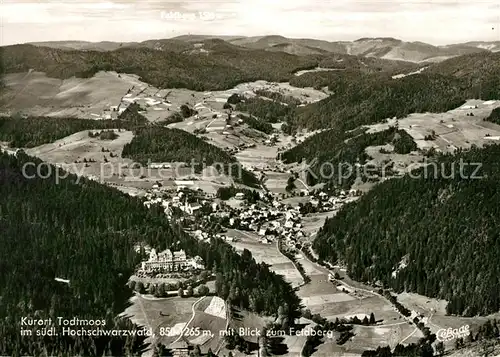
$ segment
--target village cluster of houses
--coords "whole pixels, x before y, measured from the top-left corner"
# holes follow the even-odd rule
[[[220,238],[230,242],[236,239],[230,235],[212,231],[205,231],[203,222],[225,222],[222,227],[246,231],[255,232],[260,238],[260,242],[264,244],[270,244],[277,239],[281,238],[289,247],[294,247],[304,239],[307,234],[303,228],[302,217],[309,213],[326,212],[339,209],[343,204],[355,200],[359,194],[356,190],[341,191],[336,197],[322,191],[312,193],[304,189],[303,196],[311,197],[307,203],[294,207],[285,204],[275,195],[259,192],[260,201],[251,204],[245,201],[245,195],[241,192],[236,193],[235,198],[241,201],[240,205],[236,207],[220,202],[216,202],[213,196],[193,189],[194,182],[177,182],[177,190],[168,196],[157,187],[147,194],[144,204],[148,207],[154,204],[158,204],[164,208],[166,214],[171,217],[173,207],[178,208],[188,216],[192,216],[201,208],[207,206],[206,214],[192,223],[194,224],[191,234],[199,240],[208,241],[213,237]]]
[[[306,235],[303,229],[302,218],[304,213],[301,210],[301,206],[292,207],[284,204],[279,200],[275,198],[268,204],[256,204],[246,205],[242,208],[237,209],[232,212],[224,212],[223,214],[232,216],[229,220],[229,227],[232,228],[256,232],[261,238],[260,243],[269,244],[278,238],[284,239],[285,243],[292,247],[301,241]],[[339,209],[341,205],[356,199],[359,192],[352,190],[349,192],[341,191],[339,196],[330,196],[323,192],[316,193],[309,202],[316,212],[325,212]],[[225,237],[226,240],[233,241],[234,237]]]
[[[150,191],[145,196],[144,204],[148,209],[153,205],[159,205],[163,207],[166,215],[171,216],[173,208],[177,208],[189,215],[193,215],[205,205],[210,205],[213,210],[217,210],[218,204],[212,201],[215,195],[204,192],[196,186],[195,181],[189,180],[174,180],[176,187],[175,189],[163,189],[161,183],[155,183]],[[153,164],[155,165],[167,165],[165,164]],[[198,196],[194,200],[192,196]],[[166,168],[165,166],[160,167]]]
[[[313,212],[305,212],[308,213],[326,212],[339,209],[343,204],[356,200],[361,193],[361,192],[353,189],[349,191],[340,191],[339,195],[335,196],[331,196],[326,193],[321,191],[312,195],[310,194],[309,190],[303,189],[300,191],[303,196],[310,196],[309,204],[313,208]]]
[[[176,207],[187,214],[192,215],[198,210],[203,206],[201,205],[208,203],[206,200],[202,202],[202,204],[197,203],[189,202],[183,191],[178,191],[174,196],[167,199],[160,197],[155,197],[154,194],[149,193],[145,196],[147,200],[143,204],[149,209],[153,204],[157,204],[162,206],[166,215],[171,216],[172,214],[172,208]]]

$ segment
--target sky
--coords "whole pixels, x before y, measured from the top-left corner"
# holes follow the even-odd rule
[[[247,0],[201,1],[197,0],[181,1],[160,0],[116,1],[83,0],[77,1],[29,0],[0,0],[0,46],[27,42],[76,40],[97,42],[102,41],[130,42],[173,37],[186,34],[228,35],[243,36],[278,35],[295,38],[313,38],[334,41],[349,41],[364,37],[392,37],[410,41],[420,41],[438,45],[475,41],[500,41],[500,0],[443,0],[437,1],[403,0]]]

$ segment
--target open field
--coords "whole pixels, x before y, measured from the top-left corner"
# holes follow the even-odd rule
[[[335,210],[330,212],[317,213],[305,215],[302,219],[301,223],[303,224],[303,229],[307,236],[316,233],[324,224],[326,218],[332,217],[336,214]]]
[[[201,311],[207,314],[220,318],[226,319],[227,315],[227,311],[225,303],[221,298],[217,297],[207,297],[201,301],[196,307],[196,311]]]
[[[243,144],[247,145],[256,144],[260,142],[266,137],[264,133],[258,132],[258,135],[254,135],[250,136],[246,135],[251,131],[244,126],[234,128],[233,130],[225,131],[224,128],[225,127],[219,128],[211,126],[212,131],[206,133],[198,136],[207,138],[208,142],[213,145],[222,148],[234,148],[239,146]],[[256,132],[256,131],[252,131],[252,133]]]
[[[407,171],[407,168],[416,168],[419,163],[424,159],[423,155],[417,152],[413,152],[409,154],[385,153],[381,153],[380,150],[383,149],[391,151],[393,150],[393,146],[389,144],[388,145],[374,146],[367,147],[365,151],[372,159],[367,162],[367,164],[376,166],[377,167],[384,167],[384,163],[388,163],[390,159],[394,164],[393,169],[398,172],[403,173]],[[358,189],[362,186],[363,182],[357,182],[357,184],[353,186],[354,189]]]
[[[311,88],[300,88],[292,86],[287,82],[277,83],[269,82],[262,80],[259,81],[243,83],[236,86],[235,88],[224,92],[227,93],[235,93],[244,94],[248,96],[255,96],[254,90],[260,89],[275,92],[296,98],[305,103],[310,103],[318,101],[327,97],[328,95],[322,91]],[[212,92],[216,94],[221,92]]]
[[[301,264],[303,267],[305,271],[306,275],[310,276],[311,278],[315,278],[317,277],[321,279],[325,279],[325,275],[324,272],[319,269],[311,262],[307,259],[301,254],[299,254],[295,257],[297,257],[297,262]]]
[[[291,174],[284,172],[286,173],[273,172],[269,171],[265,171],[266,178],[265,185],[272,193],[276,193],[280,194],[283,193],[287,193],[285,188],[287,185],[287,181]],[[286,204],[290,202],[284,201],[282,202]],[[296,206],[293,203],[292,206]]]
[[[101,118],[107,115],[116,116],[118,112],[118,107],[114,112],[110,106],[125,107],[132,102],[138,103],[145,111],[144,115],[151,121],[156,121],[164,119],[180,109],[180,105],[187,104],[199,111],[199,117],[209,119],[215,114],[221,114],[223,105],[231,94],[235,93],[248,96],[255,96],[254,90],[264,89],[295,97],[304,102],[315,102],[328,96],[324,92],[309,88],[296,88],[287,83],[273,83],[262,81],[243,83],[229,90],[209,92],[200,92],[184,89],[159,89],[140,81],[138,76],[113,72],[99,72],[91,78],[73,78],[62,80],[48,77],[42,72],[29,71],[24,73],[7,74],[4,78],[7,90],[2,93],[0,100],[5,111],[12,113],[20,111],[25,114],[43,116],[69,116],[83,118]]]
[[[413,326],[405,322],[400,323],[387,326],[365,326],[355,325],[353,331],[356,335],[347,342],[340,346],[336,344],[335,339],[324,338],[324,343],[319,346],[317,351],[312,356],[318,357],[329,356],[360,356],[362,352],[368,349],[375,349],[380,346],[389,346],[393,348],[399,343],[404,341],[404,344],[415,343],[423,336],[421,332]]]
[[[155,334],[155,341],[146,341],[149,342],[159,342],[167,346],[181,338],[181,334],[193,344],[200,344],[201,350],[207,352],[209,347],[216,351],[221,340],[219,331],[226,329],[226,309],[224,301],[218,297],[188,298],[181,298],[177,297],[167,298],[156,298],[148,296],[142,296],[138,294],[131,299],[132,305],[125,310],[123,314],[130,317],[133,322],[137,324],[151,329]],[[159,332],[161,327],[170,329],[169,333],[165,333],[161,336]]]
[[[136,76],[122,74],[120,79],[115,72],[100,72],[90,78],[72,78],[64,80],[51,78],[40,72],[31,71],[27,73],[7,74],[4,78],[7,89],[0,98],[0,102],[7,111],[15,112],[20,111],[26,114],[41,116],[60,116],[86,118],[98,117],[104,114],[105,109],[109,110],[110,106],[118,106],[122,98],[131,87],[145,85],[140,82]]]
[[[220,297],[205,297],[198,303],[194,305],[194,310],[195,314],[186,327],[186,330],[183,335],[189,340],[190,344],[199,344],[202,352],[206,353],[210,349],[215,352],[221,347],[222,337],[221,331],[225,331],[227,326],[227,320],[225,312],[225,303]],[[195,332],[194,334],[189,332],[192,329],[199,329],[199,333]],[[224,317],[217,316],[213,314],[216,309],[218,314]]]
[[[328,276],[329,270],[311,262],[303,256],[299,261],[304,267],[307,273],[311,278],[311,282],[301,287],[298,292],[298,296],[302,299],[303,304],[314,314],[319,313],[322,317],[332,320],[351,317],[355,315],[369,315],[373,312],[377,321],[385,325],[405,322],[405,320],[396,312],[391,304],[381,297],[360,291],[346,293],[342,291],[342,286],[337,286],[328,280]]]
[[[248,249],[252,254],[257,263],[264,262],[271,265],[284,264],[288,263],[291,261],[278,251],[275,244],[266,244],[260,243],[261,237],[254,232],[246,232],[232,229],[227,232],[227,236],[237,238],[238,242],[230,242],[231,245],[235,247],[237,251],[243,251],[243,249]]]
[[[282,203],[286,205],[290,205],[293,207],[298,207],[300,203],[304,204],[310,201],[311,200],[310,196],[291,196],[293,197],[288,197],[281,200]],[[285,179],[285,187],[286,185],[287,181]]]
[[[500,101],[469,100],[462,106],[444,113],[415,113],[401,119],[391,119],[386,122],[369,126],[368,132],[371,133],[386,129],[397,124],[399,128],[405,130],[413,139],[420,150],[427,150],[432,148],[438,151],[452,153],[458,148],[468,149],[474,145],[479,147],[498,142],[500,138],[500,126],[483,120],[490,115],[491,111],[500,105]],[[394,149],[390,143],[386,145],[367,147],[364,151],[373,159],[367,162],[371,166],[386,167],[391,161],[394,165],[393,169],[401,174],[421,166],[425,159],[423,152],[414,152],[405,155],[390,152]],[[352,187],[365,192],[372,188],[374,183],[369,181],[362,183],[360,179]],[[425,140],[425,138],[434,135],[434,140]],[[380,153],[381,148],[389,153]]]
[[[90,131],[85,130],[66,137],[49,144],[45,144],[34,148],[25,149],[26,153],[39,157],[46,161],[53,163],[64,164],[70,164],[77,160],[94,160],[97,162],[104,162],[104,156],[110,162],[121,162],[127,164],[132,163],[131,160],[120,158],[125,144],[130,143],[133,138],[133,133],[130,131],[123,131],[114,130],[118,134],[118,138],[111,140],[100,140],[98,137],[94,138],[89,137],[88,132]],[[103,148],[110,152],[102,152]],[[110,154],[117,155],[113,159]]]
[[[399,128],[408,132],[414,139],[417,145],[421,149],[428,149],[432,147],[443,152],[452,152],[457,148],[470,148],[473,144],[480,147],[486,144],[495,142],[496,137],[500,137],[500,126],[495,124],[483,121],[483,119],[489,116],[492,110],[500,106],[500,101],[490,101],[474,100],[470,99],[460,107],[444,113],[415,113],[398,120]],[[369,132],[374,132],[387,129],[391,125],[395,124],[397,120],[391,119],[386,123],[369,126]],[[435,140],[424,140],[425,136],[432,134],[433,132],[437,135]],[[468,116],[471,112],[474,116]]]
[[[296,72],[295,74],[296,76],[300,76],[306,73],[313,73],[325,71],[341,71],[345,69],[326,68],[316,67],[318,68],[316,68],[309,70],[301,70]]]
[[[194,182],[193,189],[199,188],[208,193],[215,193],[219,187],[229,184],[233,181],[224,175],[211,174],[206,170],[201,174],[195,174],[191,167],[182,167],[181,163],[171,163],[172,169],[156,169],[138,166],[132,160],[121,157],[124,145],[132,140],[134,134],[129,131],[117,131],[119,138],[112,140],[102,140],[88,136],[88,131],[82,131],[51,143],[24,150],[27,154],[35,156],[49,163],[57,165],[72,173],[82,176],[91,177],[112,185],[126,192],[130,190],[136,193],[141,193],[150,188],[158,181],[162,183],[164,189],[176,189],[175,180],[184,180],[188,178]],[[96,161],[84,163],[83,159]],[[103,152],[102,149],[109,150],[109,152]]]
[[[141,326],[151,329],[156,336],[158,341],[167,345],[173,342],[180,334],[182,330],[189,321],[192,316],[192,305],[199,299],[195,297],[189,298],[181,298],[177,297],[157,299],[158,298],[147,298],[138,294],[131,299],[132,305],[127,308],[122,314],[130,317],[131,321]],[[170,336],[159,336],[159,327],[171,328]]]
[[[500,312],[498,313],[487,316],[466,317],[452,316],[446,315],[446,308],[447,302],[444,300],[439,300],[412,293],[402,293],[398,295],[398,301],[408,308],[417,312],[427,318],[428,323],[426,324],[434,334],[440,329],[449,329],[447,328],[457,329],[468,324],[471,331],[477,331],[480,325],[484,324],[489,319],[500,319]],[[444,344],[449,348],[454,347],[454,341],[449,341]]]
[[[278,152],[278,146],[268,146],[259,144],[253,148],[249,148],[237,153],[235,156],[245,167],[253,167],[257,168],[261,170],[265,170],[274,167],[278,163],[276,159]],[[285,140],[281,136],[280,139]]]
[[[341,287],[336,287],[334,283],[328,281],[328,270],[311,262],[303,256],[299,261],[311,278],[311,282],[301,287],[298,294],[306,308],[314,314],[318,313],[323,317],[331,320],[369,315],[373,312],[377,321],[379,321],[379,326],[355,326],[356,337],[341,346],[337,345],[334,338],[330,339],[324,339],[324,343],[318,347],[318,351],[312,356],[340,356],[344,353],[352,353],[360,355],[365,349],[391,343],[395,345],[399,342],[404,341],[408,343],[417,341],[415,335],[419,336],[420,332],[414,333],[415,328],[407,323],[394,309],[390,303],[378,296],[371,296],[367,293],[343,293]]]
[[[213,145],[223,149],[234,149],[242,145],[260,145],[268,136],[261,132],[250,128],[245,124],[235,126],[230,129],[226,129],[225,117],[222,118],[202,120],[196,119],[188,119],[182,122],[171,124],[167,126],[170,128],[176,128],[193,133],[197,129],[207,128],[205,134],[198,133],[197,135]]]
[[[400,323],[402,324],[397,324],[385,326],[355,326],[354,329],[355,336],[345,344],[346,349],[362,353],[361,352],[366,349],[375,349],[379,346],[384,346],[389,345],[392,349],[400,342],[415,331],[415,326],[410,325],[407,323]],[[417,342],[416,338],[424,337],[419,330],[408,339],[404,341],[407,344],[413,342]]]
[[[304,305],[312,311],[312,313],[321,313],[323,317],[327,317],[319,311],[323,309],[321,306],[328,302],[345,301],[355,300],[354,299],[337,288],[334,283],[328,281],[328,275],[320,271],[316,271],[316,268],[306,260],[302,259],[298,261],[304,266],[304,268],[312,280],[309,283],[301,287],[297,294],[302,300]]]
[[[262,145],[258,145],[258,146],[254,148],[250,148],[236,154],[236,158],[246,167],[255,167],[262,170],[276,163],[277,148]]]
[[[293,287],[298,286],[303,283],[303,279],[298,271],[290,260],[279,252],[275,244],[266,244],[260,243],[260,238],[255,232],[246,232],[234,230],[229,230],[227,234],[230,237],[234,237],[239,240],[236,242],[228,242],[240,252],[247,248],[251,253],[257,263],[264,262],[272,266],[269,268],[276,273],[284,276],[286,280],[292,284]]]
[[[329,320],[333,320],[359,314],[369,314],[373,311],[377,320],[383,320],[383,324],[388,323],[402,322],[403,320],[390,304],[381,298],[376,296],[362,298],[358,298],[352,294],[345,293],[335,287],[332,282],[328,287],[328,282],[318,276],[313,276],[311,283],[302,287],[298,294],[302,299],[303,304],[314,314],[318,313]]]

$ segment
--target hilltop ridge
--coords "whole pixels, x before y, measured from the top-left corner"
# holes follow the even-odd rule
[[[124,47],[142,47],[151,48],[154,43],[170,43],[179,42],[188,43],[204,41],[210,39],[219,39],[238,46],[275,52],[283,52],[300,55],[311,55],[327,53],[349,54],[370,57],[399,60],[414,62],[439,62],[453,57],[471,53],[484,52],[496,52],[500,50],[500,42],[487,42],[477,41],[439,46],[433,45],[418,41],[410,42],[395,38],[389,37],[360,38],[353,41],[331,41],[303,38],[289,38],[279,35],[254,36],[248,37],[244,36],[188,34],[166,39],[150,40],[139,42],[121,43],[105,41],[99,42],[73,41],[62,41],[36,42],[30,44],[63,49],[70,49],[104,51],[111,51]]]

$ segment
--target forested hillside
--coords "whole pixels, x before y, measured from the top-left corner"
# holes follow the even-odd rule
[[[5,117],[0,119],[0,141],[8,141],[12,147],[25,147],[29,148],[53,142],[80,131],[98,129],[125,128],[129,128],[128,124],[119,120],[98,120],[100,121],[86,119],[66,118],[36,117],[22,118]]]
[[[286,163],[295,162],[300,162],[305,158],[307,164],[311,165],[311,170],[318,179],[313,180],[309,177],[310,181],[309,184],[314,184],[318,182],[327,182],[333,185],[325,187],[328,188],[334,188],[337,184],[345,188],[349,188],[357,177],[355,172],[348,176],[347,168],[343,165],[350,165],[351,170],[357,163],[362,164],[371,159],[364,149],[370,146],[376,146],[388,144],[392,144],[396,153],[401,154],[407,154],[412,151],[418,149],[411,136],[405,131],[390,127],[389,129],[374,133],[366,133],[366,129],[359,129],[347,132],[343,132],[334,129],[325,131],[312,136],[305,140],[303,144],[295,147],[282,154],[282,158]],[[337,139],[330,145],[326,146],[324,141],[330,141],[331,136]],[[316,160],[309,160],[310,157],[316,158]]]
[[[119,119],[115,120],[97,120],[73,118],[45,117],[30,117],[24,118],[16,115],[9,117],[0,117],[0,141],[6,141],[13,147],[24,147],[29,148],[53,142],[83,130],[116,129],[120,129],[133,130],[148,124],[147,118],[138,113],[139,107],[134,103],[127,108],[124,112],[120,114]]]
[[[438,75],[429,75],[425,73],[418,75],[409,76],[396,80],[385,74],[373,74],[363,75],[358,72],[346,71],[337,71],[330,75],[332,80],[328,85],[333,94],[326,99],[298,109],[296,115],[290,123],[296,127],[305,127],[311,129],[319,129],[333,127],[339,127],[345,129],[353,129],[360,125],[373,123],[396,116],[403,117],[411,113],[428,111],[435,112],[446,111],[461,105],[467,96],[459,79]],[[315,82],[308,85],[316,86]]]
[[[279,102],[258,97],[248,98],[243,102],[238,103],[236,106],[236,110],[248,113],[257,117],[266,122],[272,123],[281,122],[286,122],[290,120],[291,116],[295,109],[295,105],[290,103],[290,105]]]
[[[196,172],[201,172],[204,166],[209,166],[215,163],[219,165],[224,165],[224,173],[231,175],[237,181],[251,186],[255,186],[259,183],[254,175],[242,168],[235,158],[216,146],[210,144],[194,135],[182,130],[173,128],[172,129],[158,126],[152,126],[137,130],[132,141],[124,146],[122,154],[123,157],[131,158],[136,161],[146,165],[148,161],[155,162],[184,162],[189,164],[193,163]]]
[[[268,134],[272,133],[273,129],[272,125],[268,122],[260,119],[258,119],[252,116],[247,116],[242,114],[238,114],[238,118],[242,119],[250,128],[261,131],[262,132]]]
[[[257,80],[286,81],[294,77],[294,73],[302,69],[310,69],[320,66],[325,67],[358,69],[364,72],[375,72],[384,71],[391,73],[414,70],[417,66],[411,63],[379,59],[367,59],[355,56],[332,54],[299,56],[281,52],[271,52],[261,49],[250,49],[234,45],[219,39],[200,40],[203,51],[186,42],[171,40],[148,41],[130,46],[124,46],[112,51],[63,49],[35,46],[28,44],[0,47],[0,56],[4,65],[0,68],[0,73],[8,73],[23,72],[32,69],[46,73],[50,77],[60,78],[81,77],[89,77],[101,70],[108,70],[139,75],[143,81],[160,88],[186,88],[196,90],[219,90],[231,88],[239,83]]]
[[[316,58],[295,56],[284,53],[272,53],[262,50],[249,50],[229,44],[221,40],[206,40],[204,49],[210,53],[183,53],[168,50],[160,51],[148,48],[122,48],[109,52],[66,50],[26,45],[7,46],[0,48],[0,55],[3,61],[5,73],[23,72],[32,69],[44,72],[50,77],[60,78],[81,77],[90,77],[101,70],[114,71],[139,75],[143,81],[160,88],[187,88],[195,90],[216,90],[230,88],[242,82],[263,79],[274,81],[286,81],[297,70],[316,66],[317,62]]]
[[[400,292],[405,290],[448,300],[448,313],[470,316],[495,312],[500,309],[500,266],[497,261],[500,251],[500,241],[498,235],[500,231],[500,146],[495,145],[482,149],[474,148],[467,152],[459,152],[456,156],[448,155],[440,156],[437,164],[413,173],[415,179],[408,176],[383,182],[364,195],[359,201],[346,205],[335,217],[328,219],[314,242],[314,248],[320,258],[333,263],[345,264],[352,279],[373,283],[377,281]],[[459,164],[463,160],[462,170]]]
[[[476,54],[458,57],[430,66],[420,74],[393,80],[387,73],[365,74],[352,70],[317,73],[309,73],[298,77],[291,82],[295,85],[304,86],[322,87],[326,85],[333,94],[324,100],[296,109],[288,123],[291,131],[301,128],[315,129],[336,128],[335,134],[354,129],[361,125],[372,124],[393,117],[404,117],[411,113],[420,112],[444,112],[459,107],[468,99],[496,100],[500,98],[500,53]],[[307,158],[311,160],[322,152],[312,147],[321,148],[333,146],[342,138],[335,135],[324,135],[300,144],[297,150],[308,152]]]
[[[78,183],[74,175],[55,183],[55,167],[43,165],[40,172],[44,179],[36,177],[36,167],[26,166],[26,176],[22,174],[23,164],[30,162],[41,164],[38,160],[19,153],[16,157],[0,154],[0,254],[0,283],[2,287],[0,310],[0,355],[18,356],[23,355],[70,355],[99,356],[103,355],[128,356],[140,354],[142,339],[135,337],[54,337],[20,336],[21,317],[42,318],[56,317],[106,320],[106,329],[136,329],[130,322],[115,318],[123,309],[132,293],[125,283],[140,259],[134,249],[135,243],[144,242],[159,249],[184,249],[189,256],[200,255],[205,261],[207,268],[215,271],[223,283],[217,293],[225,297],[227,292],[234,292],[231,299],[241,307],[268,314],[276,314],[280,305],[288,304],[292,316],[298,311],[299,300],[288,283],[274,273],[264,264],[257,264],[247,250],[241,256],[229,245],[219,240],[203,243],[170,225],[160,207],[147,210],[139,199],[133,198],[115,190],[83,178]],[[69,284],[58,282],[54,278],[69,279]]]

